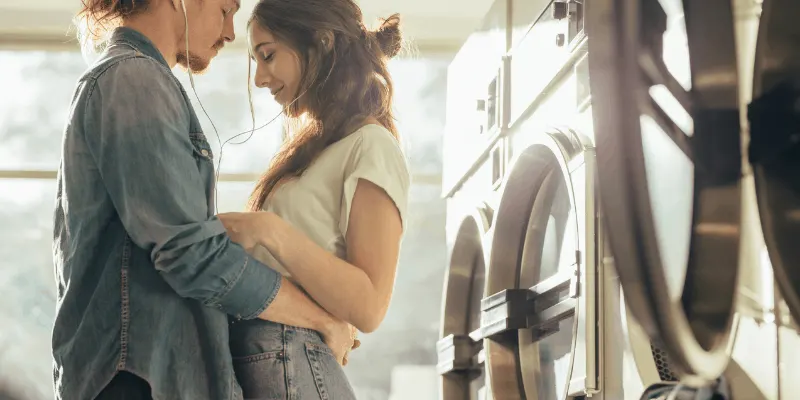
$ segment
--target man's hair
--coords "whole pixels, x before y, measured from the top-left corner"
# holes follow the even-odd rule
[[[300,86],[294,96],[299,96],[306,114],[301,117],[296,101],[289,105],[287,111],[291,135],[274,158],[269,168],[259,181],[250,199],[249,209],[256,210],[261,208],[276,185],[284,179],[301,175],[327,147],[348,135],[347,129],[369,117],[373,117],[399,139],[392,108],[393,84],[388,68],[388,60],[398,54],[403,46],[399,15],[395,14],[383,20],[378,29],[370,30],[364,26],[361,10],[354,0],[259,0],[249,22],[268,30],[279,40],[297,52],[302,65]]]
[[[79,38],[83,42],[95,43],[103,40],[115,28],[119,26],[123,19],[132,16],[139,14],[147,10],[151,3],[151,0],[82,0],[82,6],[76,17],[75,23],[78,29]]]

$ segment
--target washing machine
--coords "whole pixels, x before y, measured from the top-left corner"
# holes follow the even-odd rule
[[[471,36],[449,67],[443,186],[448,208],[447,232],[450,255],[442,311],[441,339],[437,345],[442,399],[558,399],[599,394],[597,296],[598,237],[594,181],[595,168],[587,60],[587,42],[583,27],[583,5],[579,2],[513,0],[495,2],[481,29]]]
[[[618,316],[604,321],[626,321],[627,343],[606,341],[606,396],[619,389],[618,399],[637,391],[628,382],[653,389],[652,378],[618,379],[643,370],[635,367],[636,342],[648,341],[664,354],[670,376],[681,384],[662,386],[662,397],[682,387],[709,396],[715,391],[732,399],[772,399],[796,397],[797,384],[788,371],[797,358],[796,301],[798,270],[789,242],[796,236],[798,200],[796,137],[790,131],[797,128],[795,88],[781,84],[797,73],[797,29],[800,7],[797,3],[764,1],[762,14],[760,2],[745,0],[696,1],[642,0],[616,1],[593,0],[587,4],[591,93],[608,101],[594,102],[598,184],[609,249],[604,271],[619,278],[623,298]],[[611,310],[615,295],[610,289],[603,310]],[[665,379],[657,363],[658,380]]]

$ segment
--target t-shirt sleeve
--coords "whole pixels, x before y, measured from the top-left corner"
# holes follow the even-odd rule
[[[352,203],[359,179],[368,180],[384,190],[394,203],[400,214],[403,231],[407,229],[407,212],[410,180],[410,176],[407,163],[404,155],[397,140],[386,129],[364,129],[354,134],[359,134],[344,170],[345,174],[341,216],[339,225],[342,235],[346,237]]]

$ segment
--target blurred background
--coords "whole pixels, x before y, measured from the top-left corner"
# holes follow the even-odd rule
[[[59,164],[61,137],[76,81],[93,58],[82,55],[70,22],[81,0],[0,0],[0,209],[0,388],[0,399],[53,399],[50,348],[50,334],[54,315],[55,297],[51,243],[56,170]],[[441,195],[442,135],[444,125],[447,66],[469,33],[475,28],[491,3],[486,0],[450,0],[433,2],[422,0],[362,0],[361,5],[368,26],[393,13],[400,12],[409,49],[390,63],[396,89],[395,106],[400,130],[413,175],[408,232],[403,245],[394,299],[386,320],[377,332],[363,337],[363,347],[354,353],[346,370],[361,399],[432,399],[436,397],[435,351],[446,255],[445,234],[445,205]],[[245,0],[236,18],[238,39],[222,51],[206,74],[195,77],[196,91],[217,132],[200,108],[194,95],[189,92],[213,147],[219,152],[218,136],[222,141],[252,128],[247,98],[247,59],[244,25],[256,1]],[[226,144],[222,156],[221,181],[218,194],[220,212],[242,210],[259,174],[265,169],[280,142],[282,122],[278,119],[241,145]],[[281,111],[268,92],[253,91],[257,126],[262,126]],[[188,89],[188,76],[178,69],[175,73]]]

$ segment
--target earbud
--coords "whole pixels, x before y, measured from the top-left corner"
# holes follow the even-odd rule
[[[326,52],[331,50],[335,41],[334,42],[334,37],[332,32],[324,32],[319,34],[319,38],[322,49]]]

